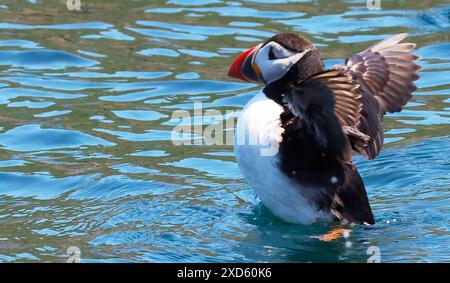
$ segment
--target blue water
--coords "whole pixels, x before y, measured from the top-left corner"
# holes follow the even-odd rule
[[[126,1],[82,1],[82,11],[69,11],[62,1],[0,1],[0,262],[65,262],[68,258],[67,247],[80,247],[82,262],[200,262],[209,261],[284,262],[366,262],[373,247],[379,250],[382,262],[450,262],[450,6],[442,1],[382,1],[382,11],[369,11],[364,1],[253,0],[241,1],[210,0]],[[237,54],[278,32],[294,31],[308,37],[320,48],[327,66],[342,62],[344,58],[394,34],[408,31],[410,41],[417,43],[422,69],[417,92],[402,112],[385,117],[385,148],[375,161],[354,157],[365,182],[377,223],[371,227],[344,227],[352,231],[349,237],[324,242],[320,237],[340,225],[332,223],[316,223],[310,226],[285,224],[276,219],[259,201],[244,180],[236,165],[231,145],[177,145],[173,143],[172,131],[181,122],[171,115],[176,110],[186,110],[193,114],[194,104],[201,102],[204,110],[219,110],[203,124],[234,121],[237,114],[226,112],[240,110],[261,86],[234,81],[227,77],[228,66]],[[197,117],[180,121],[198,125],[202,119]],[[224,132],[232,132],[234,125],[225,123]],[[179,138],[198,140],[198,136],[186,135]]]

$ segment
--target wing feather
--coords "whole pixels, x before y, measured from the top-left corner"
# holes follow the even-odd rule
[[[399,43],[406,38],[407,34],[399,34],[375,44],[369,48],[348,58],[345,65],[337,65],[332,68],[336,70],[343,70],[347,75],[355,80],[360,86],[359,90],[362,96],[362,109],[359,122],[357,126],[357,130],[371,139],[363,144],[362,140],[358,140],[360,135],[353,130],[346,130],[353,148],[354,149],[369,159],[375,158],[381,149],[383,141],[382,116],[387,112],[397,112],[401,111],[403,107],[412,97],[412,93],[417,89],[414,83],[419,77],[417,73],[421,68],[414,62],[420,58],[409,52],[417,46],[412,43]]]
[[[302,118],[303,122],[315,135],[318,142],[336,152],[348,141],[352,148],[369,159],[375,158],[379,153],[383,144],[383,134],[382,123],[383,115],[387,112],[398,112],[411,98],[416,88],[414,83],[419,77],[417,72],[421,69],[415,62],[419,57],[409,52],[417,46],[412,43],[399,43],[405,38],[407,34],[399,34],[375,44],[369,48],[348,58],[345,65],[338,65],[329,70],[314,75],[303,81],[295,82],[287,88],[284,99],[293,114]]]
[[[317,74],[304,81],[295,82],[289,88],[285,95],[284,99],[287,104],[294,115],[302,118],[303,126],[308,127],[314,134],[317,141],[331,153],[336,154],[344,158],[352,158],[347,155],[351,152],[348,147],[348,142],[343,129],[344,126],[355,128],[361,119],[362,104],[361,95],[358,90],[359,86],[353,79],[349,77],[341,70],[329,70],[324,72]]]

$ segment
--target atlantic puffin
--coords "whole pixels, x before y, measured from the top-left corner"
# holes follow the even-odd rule
[[[228,72],[229,76],[245,81],[265,84],[264,88],[248,102],[238,118],[235,134],[234,149],[238,165],[246,180],[265,206],[271,210],[275,216],[286,222],[307,224],[323,219],[352,224],[375,224],[374,218],[363,181],[352,159],[353,151],[373,160],[379,153],[383,144],[382,120],[385,113],[399,112],[410,99],[416,88],[414,81],[418,79],[419,66],[415,62],[420,58],[409,52],[415,48],[414,43],[400,43],[408,34],[399,34],[377,43],[365,50],[347,58],[344,63],[325,70],[319,51],[307,38],[294,33],[281,33],[242,53],[233,62]]]

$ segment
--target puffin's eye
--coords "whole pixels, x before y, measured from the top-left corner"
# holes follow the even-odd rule
[[[271,47],[268,54],[269,60],[273,60],[278,59],[275,55],[274,50],[273,52],[273,47]]]

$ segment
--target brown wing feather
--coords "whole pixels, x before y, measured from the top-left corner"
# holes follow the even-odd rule
[[[323,143],[330,142],[334,135],[339,136],[342,131],[353,149],[362,154],[369,159],[375,158],[381,150],[383,143],[383,137],[382,120],[384,113],[401,111],[402,107],[412,98],[412,92],[417,89],[413,82],[418,79],[417,71],[421,68],[414,62],[419,57],[409,53],[416,45],[411,43],[398,43],[405,38],[407,34],[399,34],[376,44],[364,51],[349,57],[345,66],[336,66],[330,70],[315,75],[303,81],[293,83],[286,92],[285,99],[294,115],[304,117],[304,122],[315,129],[318,142]],[[333,142],[335,152],[340,147],[345,148],[343,138],[335,138]]]
[[[383,142],[383,130],[381,124],[383,114],[387,112],[396,112],[401,111],[402,107],[411,99],[412,93],[417,89],[413,82],[419,78],[417,72],[421,68],[414,62],[420,58],[409,52],[416,47],[414,43],[398,43],[406,37],[406,34],[399,34],[378,43],[374,45],[362,52],[356,54],[347,59],[346,65],[338,65],[333,68],[344,71],[347,75],[355,80],[360,86],[361,100],[363,104],[359,122],[357,129],[349,128],[344,128],[354,149],[369,159],[375,158],[380,152]],[[369,137],[369,139],[361,139],[360,135]]]
[[[301,118],[306,127],[310,127],[316,135],[317,141],[332,152],[341,156],[345,159],[349,159],[348,141],[343,130],[344,127],[355,128],[361,119],[362,104],[361,95],[358,91],[359,86],[353,79],[348,77],[342,70],[333,69],[315,75],[304,81],[294,83],[288,89],[284,98],[293,114]]]

